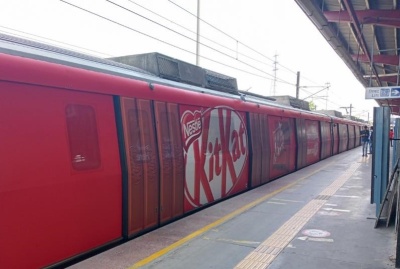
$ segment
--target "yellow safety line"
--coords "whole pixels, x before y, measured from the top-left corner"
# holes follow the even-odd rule
[[[170,251],[182,245],[188,241],[198,236],[227,221],[240,214],[261,203],[271,197],[289,188],[308,177],[312,176],[331,164],[334,161],[332,161],[327,164],[311,173],[283,187],[252,202],[228,214],[212,223],[211,223],[196,231],[183,238],[159,251],[139,261],[127,269],[135,269],[145,265],[160,257],[164,255]]]

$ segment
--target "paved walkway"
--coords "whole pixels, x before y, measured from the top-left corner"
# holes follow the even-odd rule
[[[351,269],[379,269],[394,268],[395,247],[396,237],[393,225],[388,228],[382,225],[375,229],[375,205],[370,204],[371,155],[362,158],[359,148],[333,157],[213,206],[130,241],[124,244],[70,267],[71,269],[106,268],[201,269],[205,268],[228,269],[236,268],[301,269],[328,269],[332,268]]]

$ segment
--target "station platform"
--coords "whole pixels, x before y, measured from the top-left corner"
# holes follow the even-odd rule
[[[214,268],[219,269],[259,269],[263,268],[274,269],[282,268],[289,269],[329,269],[333,268],[350,269],[378,269],[395,268],[396,236],[393,223],[388,228],[383,224],[375,228],[375,205],[370,204],[371,166],[372,156],[361,157],[361,148],[357,148],[325,160],[245,193],[241,194],[165,226],[69,267],[73,269],[84,269],[88,268],[105,269],[115,268],[190,269]]]

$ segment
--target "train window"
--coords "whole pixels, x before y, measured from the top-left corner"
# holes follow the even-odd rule
[[[95,111],[92,106],[84,105],[71,104],[66,106],[66,118],[71,158],[72,167],[76,170],[81,171],[99,168],[101,163],[100,158],[100,152],[98,138],[98,134]]]

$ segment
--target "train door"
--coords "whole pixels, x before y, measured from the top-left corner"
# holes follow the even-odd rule
[[[361,145],[361,139],[360,132],[361,126],[355,126],[355,147],[357,147]]]
[[[296,161],[297,159],[296,165],[296,169],[300,169],[306,166],[306,155],[307,147],[306,134],[305,123],[305,119],[297,118],[296,119],[296,134],[297,154]]]
[[[348,128],[347,124],[339,124],[339,153],[346,151],[348,148],[349,137],[348,134]]]
[[[270,181],[269,172],[269,168],[271,151],[269,142],[269,137],[268,120],[267,115],[260,115],[260,130],[262,134],[261,139],[262,156],[261,179],[261,184],[265,183],[269,181]]]
[[[316,162],[319,160],[321,151],[320,146],[321,146],[320,131],[319,121],[304,119],[296,119],[297,141],[297,169],[299,169]]]
[[[120,98],[122,126],[125,146],[124,147],[127,175],[125,182],[126,191],[125,196],[125,235],[129,237],[169,221],[183,214],[183,189],[184,167],[181,135],[180,130],[178,105],[175,104],[130,98]]]
[[[348,125],[348,130],[349,138],[348,149],[353,149],[355,146],[355,126],[353,125]]]
[[[335,155],[339,153],[339,124],[337,123],[332,123],[332,127],[333,141],[332,145],[333,149],[332,151],[333,155]]]
[[[124,233],[128,236],[136,234],[144,230],[149,229],[158,225],[159,195],[159,168],[158,151],[156,143],[156,136],[154,124],[154,118],[151,101],[128,98],[121,98],[121,114],[123,133],[125,145],[124,150],[125,154],[127,175],[124,181],[124,202],[126,214],[124,224],[126,225]]]
[[[255,187],[261,185],[261,181],[262,173],[261,169],[262,165],[262,150],[261,143],[262,143],[260,123],[260,118],[259,120],[260,115],[255,113],[249,113],[249,126],[251,150],[250,153],[251,165],[250,174],[251,172],[250,179],[250,186]]]
[[[296,152],[295,129],[295,120],[291,118],[276,116],[268,116],[268,127],[270,131],[270,137],[269,137],[271,153],[270,170],[270,178],[273,179],[294,171],[295,169]]]
[[[321,150],[320,146],[321,146],[320,126],[320,122],[315,120],[305,120],[306,140],[306,165],[309,165],[316,162],[320,160]]]
[[[270,154],[270,150],[268,140],[267,116],[262,114],[250,113],[249,116],[249,127],[251,142],[250,140],[251,148],[251,159],[252,169],[250,169],[250,186],[253,187],[258,186],[269,181],[269,168]]]
[[[155,102],[154,107],[157,132],[158,149],[160,162],[160,223],[162,224],[182,215],[183,213],[184,176],[184,172],[183,149],[180,129],[180,125],[178,105],[176,104],[161,102]]]
[[[320,121],[321,127],[321,159],[324,159],[332,155],[332,138],[330,128],[329,128],[331,123],[329,122],[322,121],[321,123]]]

